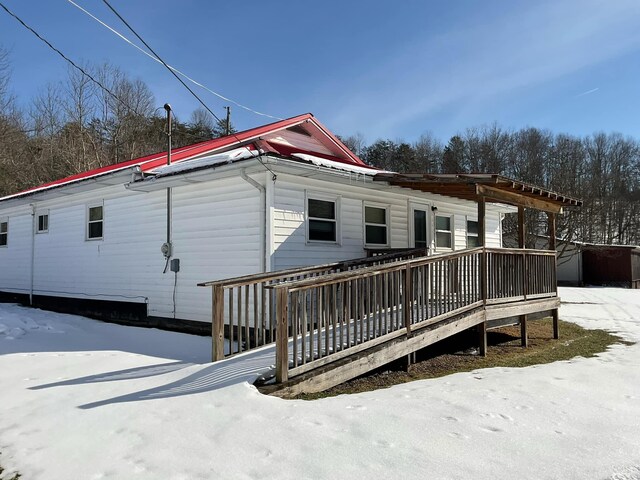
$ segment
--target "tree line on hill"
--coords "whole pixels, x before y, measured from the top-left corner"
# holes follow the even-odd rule
[[[365,143],[361,134],[344,137],[343,141],[368,164],[398,172],[431,173],[493,173],[536,185],[583,201],[583,207],[566,209],[565,214],[558,216],[558,234],[565,239],[592,243],[640,245],[640,140],[615,133],[600,133],[579,137],[531,127],[508,131],[494,124],[470,129],[453,136],[445,145],[430,134],[424,134],[414,143],[381,139],[369,145]],[[528,210],[526,218],[529,245],[533,246],[534,235],[547,233],[547,216],[539,212]],[[515,217],[510,215],[503,224],[505,232],[513,234],[516,228]]]
[[[412,143],[380,139],[368,145],[361,134],[342,137],[343,141],[368,164],[398,172],[453,173],[496,173],[584,200],[583,208],[572,209],[558,218],[558,232],[564,238],[596,243],[615,244],[640,244],[640,141],[617,133],[599,133],[582,137],[554,133],[536,128],[507,130],[495,125],[467,129],[444,144],[429,133]],[[19,107],[11,89],[11,66],[8,52],[0,46],[0,196],[5,195],[73,174],[166,150],[166,117],[147,85],[141,80],[133,80],[118,68],[108,64],[82,67],[115,95],[116,99],[79,71],[71,68],[63,81],[46,85],[26,106]],[[186,122],[175,118],[172,133],[172,144],[177,147],[221,136],[225,133],[225,124],[215,120],[203,109],[197,109]],[[529,234],[545,234],[546,218],[538,212],[530,211],[526,214]],[[506,233],[514,230],[514,219],[509,217],[504,225]]]
[[[70,68],[67,77],[62,81],[45,85],[26,107],[20,108],[11,90],[10,77],[11,67],[7,50],[0,48],[0,196],[74,174],[166,150],[167,143],[166,112],[162,107],[156,108],[157,102],[147,84],[140,80],[133,80],[118,68],[107,63],[99,66],[83,65],[82,68],[111,92],[113,96],[80,71]],[[174,117],[172,129],[172,146],[178,147],[222,136],[226,129],[225,120],[217,121],[205,109],[196,109],[187,122]]]

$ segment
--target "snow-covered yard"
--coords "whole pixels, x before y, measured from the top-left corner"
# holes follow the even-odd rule
[[[258,354],[241,370],[234,360],[207,365],[211,339],[114,325],[0,303],[0,464],[19,469],[25,479],[147,479],[422,478],[640,479],[640,344],[615,346],[597,357],[517,369],[493,368],[411,383],[376,392],[311,401],[286,401],[261,395],[248,382],[265,360]],[[640,343],[640,292],[631,290],[562,288],[561,318],[589,328],[604,328]]]

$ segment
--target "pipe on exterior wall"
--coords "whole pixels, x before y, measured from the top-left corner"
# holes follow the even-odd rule
[[[34,281],[35,265],[35,245],[36,223],[36,203],[30,204],[32,210],[31,213],[32,218],[31,247],[30,270],[30,278],[29,301],[29,305],[33,306]]]
[[[266,213],[267,209],[266,202],[266,187],[247,175],[244,168],[240,170],[240,177],[255,188],[259,190],[260,194],[260,201],[261,205],[260,212],[260,219],[259,234],[261,238],[261,253],[260,268],[262,272],[265,272],[267,263],[266,260],[267,250],[266,227]]]

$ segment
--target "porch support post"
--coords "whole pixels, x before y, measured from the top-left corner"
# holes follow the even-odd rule
[[[556,251],[556,214],[548,211],[548,224],[549,246],[549,250]],[[558,340],[559,335],[558,308],[552,311],[553,325],[553,338]],[[557,293],[557,280],[555,280],[556,285],[554,285],[554,288]],[[553,269],[557,268],[557,263],[554,261]],[[557,279],[557,277],[554,273],[553,279]]]
[[[525,240],[526,236],[525,223],[525,208],[522,206],[518,206],[518,247],[522,249],[525,248]]]
[[[549,250],[556,250],[556,213],[548,212],[548,224],[549,246]]]
[[[484,196],[480,196],[478,199],[477,213],[478,219],[478,240],[479,246],[485,246],[485,238],[486,224],[485,220],[486,214],[486,202]]]
[[[212,324],[212,361],[218,361],[224,359],[224,288],[220,285],[214,285],[212,289],[212,309],[213,313]]]
[[[280,287],[276,289],[276,318],[277,322],[276,327],[276,383],[282,383],[288,380],[289,357],[288,350],[288,287]]]
[[[553,309],[552,311],[553,327],[553,338],[555,339],[559,339],[559,320],[558,309]]]
[[[528,342],[527,321],[527,315],[525,314],[526,315],[521,315],[519,316],[521,335],[521,346],[526,348],[527,346],[528,348]]]
[[[477,325],[478,330],[479,350],[479,354],[485,358],[487,354],[487,324],[486,320]]]
[[[484,196],[480,196],[478,199],[478,238],[479,246],[483,247],[480,259],[480,278],[481,298],[486,309],[487,291],[487,254],[484,249],[485,245],[485,240],[486,224],[485,220],[486,214],[486,205]],[[481,356],[486,356],[487,352],[487,339],[486,318],[482,323],[477,326],[479,346],[479,352]]]

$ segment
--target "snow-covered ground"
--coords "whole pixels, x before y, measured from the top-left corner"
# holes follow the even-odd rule
[[[241,370],[235,360],[207,365],[211,339],[145,329],[119,326],[0,303],[0,464],[21,470],[24,479],[282,479],[359,478],[482,479],[640,479],[640,344],[628,346],[617,345],[595,358],[582,358],[521,369],[493,368],[411,383],[376,392],[311,401],[287,401],[260,395],[247,381],[256,377],[254,369],[266,361],[257,354]],[[562,288],[561,318],[588,327],[605,328],[640,343],[640,291]]]

